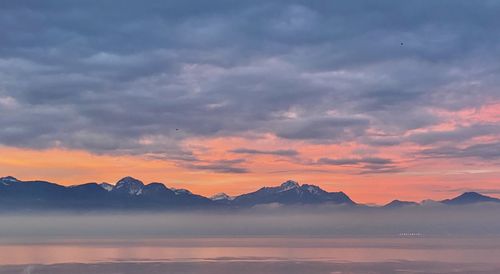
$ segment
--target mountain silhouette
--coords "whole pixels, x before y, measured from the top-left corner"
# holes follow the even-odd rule
[[[500,203],[500,199],[495,198],[483,195],[476,192],[466,192],[454,198],[441,201],[442,203],[450,205],[463,205],[477,203],[487,202]]]
[[[410,206],[417,206],[420,204],[416,202],[408,201],[394,200],[389,203],[383,206],[385,208],[398,208]]]
[[[356,205],[347,195],[342,192],[328,192],[315,185],[309,185],[307,184],[301,185],[294,181],[289,180],[276,187],[264,187],[254,192],[238,196],[233,199],[232,204],[244,206],[251,206],[259,204],[273,203],[288,204],[311,204],[328,203],[337,204]]]
[[[22,181],[10,176],[0,178],[0,211],[17,210],[35,211],[40,210],[135,210],[153,210],[215,208],[244,208],[264,204],[278,203],[284,205],[309,205],[328,204],[348,206],[364,206],[355,202],[342,192],[328,192],[315,185],[303,184],[290,180],[285,182],[278,186],[264,187],[252,192],[232,197],[222,192],[209,198],[195,194],[186,189],[176,189],[159,182],[154,182],[146,184],[135,178],[128,176],[121,179],[114,184],[104,183],[91,183],[69,186],[64,186],[45,181]],[[500,199],[487,196],[474,192],[466,192],[454,198],[444,200],[436,203],[443,205],[463,205],[486,202],[495,203],[500,203]],[[409,201],[395,200],[380,208],[398,208],[410,206],[418,206],[422,204]]]

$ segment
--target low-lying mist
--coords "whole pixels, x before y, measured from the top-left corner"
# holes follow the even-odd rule
[[[500,207],[496,205],[476,205],[474,206],[454,206],[414,207],[391,209],[357,208],[331,207],[332,206],[282,208],[278,206],[263,206],[249,210],[242,210],[234,212],[192,211],[156,213],[85,213],[71,214],[67,213],[21,214],[0,214],[0,242],[32,241],[54,239],[83,239],[87,238],[128,239],[191,237],[301,236],[306,237],[363,237],[378,236],[382,237],[421,236],[500,236]]]

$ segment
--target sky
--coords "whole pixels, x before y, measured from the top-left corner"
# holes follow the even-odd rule
[[[158,181],[174,187],[184,187],[206,196],[223,191],[233,196],[292,179],[304,183],[316,184],[329,191],[344,191],[356,202],[383,203],[396,198],[410,200],[446,198],[470,190],[500,197],[500,68],[499,1],[312,1],[135,1],[35,1],[22,0],[0,2],[0,176],[12,175],[20,179],[43,179],[66,185],[96,181],[114,182],[127,175],[149,182]]]

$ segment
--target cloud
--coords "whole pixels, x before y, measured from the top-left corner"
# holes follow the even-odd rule
[[[396,3],[392,1],[331,3],[320,4],[307,1],[214,1],[192,5],[177,1],[146,3],[124,0],[117,6],[107,2],[90,1],[80,4],[47,0],[39,3],[20,1],[2,4],[0,11],[0,31],[2,38],[0,59],[0,145],[40,149],[53,147],[85,150],[95,153],[143,155],[176,161],[195,161],[194,153],[182,145],[191,138],[240,137],[251,140],[256,136],[268,134],[289,141],[309,143],[345,143],[360,142],[370,146],[394,146],[403,142],[396,136],[409,136],[411,142],[430,145],[441,141],[459,142],[487,134],[494,135],[496,125],[468,125],[451,132],[431,132],[411,135],[411,130],[421,130],[448,121],[436,114],[436,110],[476,109],[489,102],[500,101],[498,71],[500,67],[500,39],[494,27],[500,24],[500,4],[494,1],[471,2],[446,0],[438,3]],[[280,156],[295,156],[293,151],[268,151],[257,148],[245,154],[266,154]],[[427,155],[454,154],[434,147]],[[212,170],[225,170],[216,164]],[[468,151],[458,155],[478,154]],[[192,167],[209,169],[210,165]]]
[[[245,162],[245,159],[232,159],[228,160],[204,161],[200,161],[199,163],[182,163],[181,165],[185,168],[193,170],[200,170],[209,171],[217,173],[230,173],[235,174],[248,173],[249,171],[248,169],[241,167],[234,166],[234,165]]]
[[[321,158],[316,161],[315,164],[320,165],[346,166],[353,166],[361,170],[358,174],[384,173],[393,173],[400,172],[404,169],[395,164],[391,159],[375,157],[364,157],[362,158],[335,158],[337,159],[329,158]]]
[[[469,126],[462,126],[455,128],[451,130],[441,131],[431,131],[423,133],[412,134],[407,138],[411,141],[419,144],[426,145],[432,144],[440,142],[450,142],[455,143],[469,140],[469,139],[482,136],[495,135],[500,134],[500,125],[496,124],[474,124]]]
[[[443,146],[430,149],[421,150],[421,154],[427,157],[436,158],[476,158],[484,160],[496,160],[500,159],[500,142],[489,143],[477,144],[468,146],[461,148],[453,146]]]
[[[334,165],[354,165],[362,163],[365,164],[383,165],[387,164],[391,164],[394,162],[390,159],[373,157],[367,157],[365,158],[341,158],[337,159],[327,158],[320,158],[317,162],[317,164]]]
[[[367,136],[361,139],[362,142],[371,146],[378,147],[386,147],[395,146],[400,144],[403,142],[403,138],[401,137],[387,136]]]
[[[204,170],[213,172],[218,173],[230,173],[235,174],[248,173],[249,171],[245,168],[229,166],[224,164],[207,164],[205,165],[186,165],[185,167],[189,169],[200,170]]]
[[[294,120],[284,122],[277,130],[276,134],[280,137],[288,139],[321,140],[319,141],[334,142],[340,142],[348,140],[351,140],[363,135],[369,124],[369,120],[361,118],[349,117],[320,117],[322,118],[317,118]]]
[[[361,174],[372,174],[391,173],[398,173],[404,171],[404,168],[394,165],[374,164],[366,164],[361,167],[362,169],[363,170],[358,173]]]
[[[238,148],[236,149],[231,150],[228,152],[239,154],[244,154],[265,155],[286,156],[297,156],[299,153],[295,150],[288,149],[286,150],[262,150],[250,149],[242,148]]]

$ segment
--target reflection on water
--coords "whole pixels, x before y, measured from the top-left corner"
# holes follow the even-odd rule
[[[305,273],[468,273],[500,273],[500,209],[496,206],[465,207],[431,207],[388,210],[376,210],[365,208],[343,210],[327,207],[293,210],[261,208],[229,215],[223,212],[175,212],[152,214],[84,214],[0,215],[0,274],[88,274],[190,273],[213,274],[277,273],[282,274]]]
[[[126,240],[85,240],[30,244],[4,244],[0,246],[0,265],[25,264],[86,263],[128,261],[184,262],[215,261],[322,261],[377,262],[402,260],[413,261],[426,261],[472,263],[496,263],[500,255],[500,238],[459,239],[455,238],[332,238],[328,239],[320,238],[205,238],[197,239],[184,239]]]

